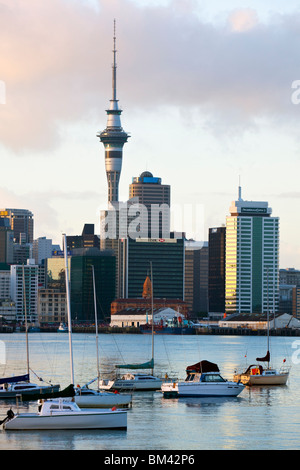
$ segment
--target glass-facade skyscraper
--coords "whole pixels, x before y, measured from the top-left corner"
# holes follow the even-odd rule
[[[208,306],[209,312],[225,313],[225,255],[226,233],[226,226],[221,227],[211,228],[209,230],[209,244],[208,242],[209,250],[209,259],[208,263],[209,267],[208,276]]]
[[[89,322],[94,323],[95,319],[94,296],[93,289],[92,266],[94,266],[97,309],[97,316],[102,321],[106,321],[110,316],[110,306],[115,297],[115,257],[109,252],[100,251],[96,248],[90,248],[88,249],[80,249],[74,250],[71,259],[70,279],[71,293],[71,307],[72,315],[74,320]]]
[[[225,267],[226,271],[225,292],[225,307],[226,313],[256,313],[273,312],[278,310],[279,286],[279,217],[271,217],[272,211],[267,202],[245,201],[241,198],[241,191],[239,190],[239,199],[233,202],[230,208],[230,215],[226,219],[226,258]]]

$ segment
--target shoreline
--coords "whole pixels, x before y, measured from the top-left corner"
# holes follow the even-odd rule
[[[206,327],[196,328],[191,332],[189,328],[189,334],[186,334],[183,328],[181,333],[164,332],[156,331],[153,333],[156,335],[175,335],[179,336],[184,335],[184,336],[195,335],[204,335],[251,336],[267,336],[267,329],[261,329],[240,328],[220,327],[215,327]],[[106,326],[104,327],[98,327],[98,334],[144,334],[139,327],[112,327]],[[297,337],[300,336],[300,329],[284,328],[270,329],[270,336],[293,336]],[[95,333],[95,326],[72,326],[72,333]],[[57,327],[40,327],[40,329],[36,331],[29,331],[29,333],[33,333],[37,332],[42,333],[57,333]],[[0,329],[0,333],[9,334],[18,332],[25,333],[25,328],[18,331],[11,327],[8,328],[3,325]]]

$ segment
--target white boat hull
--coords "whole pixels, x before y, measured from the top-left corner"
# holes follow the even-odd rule
[[[88,429],[123,429],[127,428],[127,415],[126,411],[117,410],[115,411],[82,411],[79,413],[55,413],[42,416],[36,413],[30,413],[18,414],[11,420],[6,422],[3,426],[5,430],[55,430]]]
[[[176,384],[172,383],[166,383],[162,385],[161,389],[164,395],[168,396],[189,397],[235,397],[239,395],[244,388],[244,384],[239,384],[232,382],[224,382],[209,384],[211,383],[191,382],[192,383],[184,382],[180,382]]]
[[[133,380],[128,379],[122,380],[123,379],[109,380],[104,380],[100,381],[100,388],[104,390],[119,390],[142,391],[151,391],[160,390],[162,385],[162,380],[158,378],[150,378],[148,377],[144,379],[138,378],[140,379],[131,379]]]
[[[100,393],[96,395],[77,395],[74,397],[77,405],[81,408],[110,408],[116,406],[129,406],[132,400],[131,395],[127,394],[117,394],[109,392]]]

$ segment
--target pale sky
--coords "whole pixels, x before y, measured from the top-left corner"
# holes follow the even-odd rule
[[[274,216],[280,217],[280,268],[300,268],[300,225],[299,206],[300,142],[299,138],[300,94],[292,85],[300,81],[300,7],[297,1],[270,0],[74,0],[0,0],[0,153],[1,159],[0,206],[29,209],[34,213],[35,237],[45,236],[60,244],[62,233],[81,234],[84,223],[94,223],[99,234],[99,211],[106,208],[107,188],[103,146],[95,135],[106,127],[106,112],[111,96],[111,78],[113,22],[116,18],[117,48],[117,94],[122,110],[122,126],[131,136],[123,151],[123,165],[119,190],[121,200],[128,200],[130,180],[147,169],[171,186],[171,199],[174,206],[201,207],[203,216],[203,238],[208,239],[208,228],[225,224],[231,202],[237,198],[239,178],[242,186],[242,197],[247,200],[268,201]],[[177,220],[176,230],[184,230],[192,237],[195,230],[187,220],[181,227]]]

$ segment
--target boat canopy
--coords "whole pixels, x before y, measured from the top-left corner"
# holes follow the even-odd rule
[[[124,369],[150,369],[154,368],[154,359],[152,358],[151,360],[145,363],[139,364],[124,364],[114,366],[117,368]]]
[[[253,367],[256,371],[258,369],[260,374],[262,374],[263,370],[263,367],[260,365],[255,364],[251,364],[243,374],[246,375],[248,375]]]
[[[217,364],[210,362],[206,360],[204,360],[192,365],[187,367],[186,370],[187,373],[195,372],[199,373],[210,372],[219,372],[219,368],[218,368]]]
[[[26,375],[18,376],[14,376],[5,378],[1,378],[0,380],[0,384],[10,383],[23,382],[27,382],[30,380],[29,375],[30,374],[24,374]]]
[[[257,358],[256,357],[256,361],[265,362],[270,362],[270,353],[268,350],[267,353],[265,357]]]

